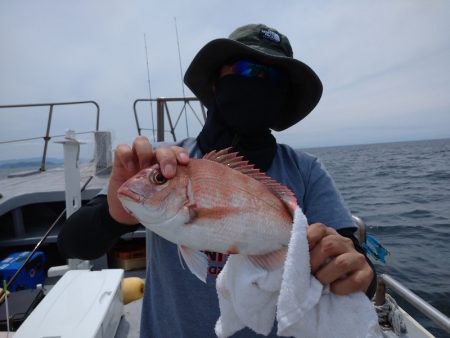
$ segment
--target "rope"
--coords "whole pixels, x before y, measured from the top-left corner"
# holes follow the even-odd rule
[[[391,328],[397,336],[403,336],[407,331],[406,326],[403,319],[403,316],[395,300],[388,294],[386,294],[386,299],[384,304],[380,306],[374,306],[377,313],[380,326],[387,328]]]

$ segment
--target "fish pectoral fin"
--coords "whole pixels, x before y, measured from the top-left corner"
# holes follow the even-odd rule
[[[192,249],[182,245],[179,245],[178,248],[186,264],[192,273],[202,281],[206,284],[206,280],[208,268],[208,258],[206,254],[200,251]]]
[[[196,205],[195,204],[193,205],[186,205],[185,208],[187,212],[188,218],[188,220],[184,223],[187,224],[191,224],[197,217],[198,216],[195,210]]]
[[[270,270],[268,271],[274,270],[284,265],[287,253],[287,248],[282,248],[282,249],[275,251],[262,255],[254,255],[248,256],[248,258],[252,264],[265,270]]]
[[[213,220],[220,219],[221,219],[229,215],[236,212],[236,208],[219,207],[209,208],[204,208],[193,206],[191,207],[190,208],[190,215],[192,215],[196,218],[213,219]]]

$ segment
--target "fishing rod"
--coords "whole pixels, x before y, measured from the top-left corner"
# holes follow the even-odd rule
[[[9,280],[6,285],[5,289],[0,291],[0,299],[1,301],[5,293],[6,294],[7,290],[12,284],[19,275],[25,266],[47,238],[49,235],[66,212],[66,208],[65,207],[61,213],[58,216],[38,242],[22,264],[15,273]],[[84,184],[79,192],[84,192],[88,185],[94,177],[96,175],[91,175]],[[113,166],[109,166],[102,169],[97,172],[97,175],[102,172],[106,170],[111,168]]]

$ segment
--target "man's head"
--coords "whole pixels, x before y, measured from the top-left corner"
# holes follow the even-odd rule
[[[246,77],[266,77],[277,85],[276,79],[278,73],[280,85],[287,85],[285,99],[280,116],[272,123],[271,128],[278,131],[286,129],[302,119],[311,112],[320,99],[322,91],[322,85],[316,74],[305,64],[293,58],[293,52],[288,38],[276,30],[261,24],[253,24],[240,27],[230,34],[229,38],[215,39],[204,46],[195,57],[186,72],[184,79],[185,83],[202,102],[209,108],[213,105],[216,99],[213,88],[216,81],[225,75],[234,74]]]

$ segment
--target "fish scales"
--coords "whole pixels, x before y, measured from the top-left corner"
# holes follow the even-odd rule
[[[266,187],[254,179],[235,170],[231,170],[225,166],[211,161],[207,162],[200,160],[191,160],[188,168],[192,183],[192,189],[197,203],[202,203],[204,207],[213,208],[221,205],[225,205],[231,207],[239,207],[256,211],[264,210],[264,214],[276,217],[279,223],[279,216],[286,216],[280,224],[288,224],[287,229],[290,229],[291,218],[286,211],[286,207],[280,199],[276,196]]]
[[[235,170],[231,170],[221,164],[210,161],[206,163],[200,160],[191,160],[188,168],[191,179],[195,205],[201,209],[217,208],[219,206],[224,206],[225,210],[211,215],[207,214],[195,221],[193,227],[197,226],[211,227],[212,223],[218,230],[209,234],[212,239],[223,241],[227,240],[236,242],[235,246],[239,247],[238,243],[249,241],[260,241],[281,237],[284,245],[290,234],[290,227],[292,220],[281,200],[271,192],[263,185],[253,179]]]

